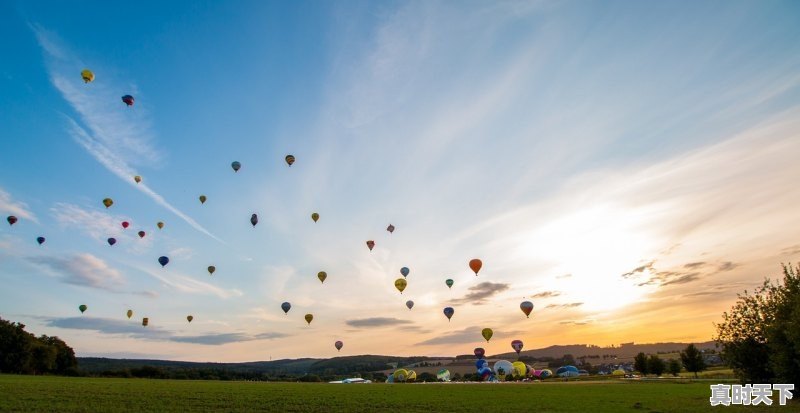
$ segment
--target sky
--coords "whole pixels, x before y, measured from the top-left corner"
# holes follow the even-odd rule
[[[464,355],[481,345],[490,354],[509,352],[511,339],[522,339],[527,350],[553,345],[709,341],[717,323],[739,294],[781,274],[781,263],[800,262],[800,190],[800,3],[737,1],[649,2],[623,1],[316,2],[244,1],[104,2],[0,1],[0,215],[18,217],[16,225],[0,224],[0,317],[25,324],[31,333],[61,336],[79,355],[206,361],[244,361],[365,354]],[[402,266],[411,269],[403,294],[393,287]],[[527,299],[536,305],[529,319],[518,308]],[[95,81],[85,84],[79,73],[86,67],[95,73]],[[484,262],[477,277],[467,265],[474,257]],[[488,344],[480,335],[485,326],[495,331]],[[120,101],[128,93],[136,98],[132,108]],[[450,321],[442,313],[446,305],[456,310]],[[297,157],[292,167],[283,160],[287,153]],[[293,306],[286,315],[280,307],[285,300]],[[171,259],[162,269],[159,256]]]

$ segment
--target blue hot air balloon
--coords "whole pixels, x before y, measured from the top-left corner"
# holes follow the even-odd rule
[[[400,271],[401,274],[404,278],[407,277],[410,272],[409,268],[407,267],[402,267]]]
[[[288,302],[284,302],[281,304],[281,308],[287,315],[291,308],[291,304]]]
[[[158,258],[158,262],[162,265],[162,267],[166,266],[169,262],[169,258],[165,256],[162,256]]]
[[[36,239],[39,245],[41,245],[45,242],[45,238],[40,236],[41,237],[37,237],[37,239]]]
[[[117,242],[115,238],[111,237],[113,238],[108,238],[108,240],[107,241],[110,246],[112,246]]]
[[[571,365],[566,365],[568,366],[563,366],[558,369],[555,373],[557,376],[562,377],[575,377],[579,376],[579,371],[576,367]]]
[[[445,307],[443,310],[444,315],[450,320],[454,313],[454,309],[451,307]]]

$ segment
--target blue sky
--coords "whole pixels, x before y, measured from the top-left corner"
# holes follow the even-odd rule
[[[799,225],[796,153],[800,153],[800,9],[795,2],[753,2],[220,2],[120,3],[2,2],[0,13],[0,124],[4,151],[0,152],[0,213],[20,217],[18,224],[0,229],[0,317],[26,323],[31,331],[61,336],[81,354],[227,361],[334,355],[333,341],[344,340],[343,354],[459,354],[483,344],[489,353],[510,351],[510,340],[520,338],[528,349],[554,344],[709,340],[715,322],[739,292],[780,271],[779,263],[800,259],[800,247],[791,230]],[[412,269],[402,296],[392,286],[403,265]],[[537,306],[529,320],[517,307],[526,298]],[[466,263],[479,256],[485,267],[476,278]],[[94,70],[96,81],[85,85],[79,75],[83,68]],[[483,326],[497,333],[488,345],[479,335]],[[131,93],[137,102],[129,109],[119,97]],[[448,304],[456,309],[450,323],[441,313]],[[172,260],[163,270],[156,259],[163,254]],[[283,161],[287,153],[298,157],[292,168]],[[279,306],[284,300],[294,306],[285,316]],[[315,277],[322,269],[329,274],[323,285]],[[107,210],[100,202],[108,196],[116,203]],[[252,212],[260,217],[255,229],[248,222]],[[238,174],[230,170],[231,161],[243,163]],[[152,325],[142,330],[139,318],[149,317]],[[311,326],[302,321],[305,313],[315,314]]]

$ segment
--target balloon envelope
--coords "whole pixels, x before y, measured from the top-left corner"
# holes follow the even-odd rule
[[[446,282],[446,286],[447,284],[448,288],[451,288],[453,286],[454,282],[452,279],[447,279]]]
[[[483,358],[485,354],[485,350],[482,348],[479,347],[474,349],[474,355],[479,359],[483,359]]]
[[[493,333],[492,329],[488,328],[484,328],[481,333],[484,338],[487,342],[489,341],[493,334]]]
[[[446,369],[442,369],[437,372],[437,380],[442,381],[449,382],[451,377],[450,371]]]
[[[407,286],[407,282],[405,279],[401,278],[400,278],[396,280],[394,284],[397,290],[398,290],[402,293],[406,287]]]
[[[110,246],[113,246],[117,242],[115,238],[111,237],[113,238],[108,238],[107,241]]]
[[[408,371],[404,369],[397,369],[392,375],[394,382],[405,382],[407,379],[408,375]]]
[[[511,343],[511,347],[515,350],[518,356],[524,345],[522,341],[520,340],[513,340]]]
[[[102,202],[105,207],[108,208],[113,205],[113,200],[110,198],[104,198]]]
[[[137,175],[135,177],[134,175],[134,180],[137,184],[141,182],[142,180],[141,176]]]
[[[286,163],[290,166],[295,162],[295,158],[293,155],[289,154],[290,155],[286,155],[285,159]]]
[[[157,221],[157,226],[159,229],[163,229],[164,225],[164,223],[160,221],[158,223]]]
[[[79,306],[79,311],[80,309],[81,313],[84,313],[87,309],[88,307],[87,306],[82,304],[82,305]]]
[[[148,326],[149,320],[149,318],[143,318],[142,321],[142,326]]]
[[[512,364],[512,374],[514,378],[522,378],[526,376],[527,368],[527,366],[522,362],[518,361],[513,363]]]
[[[258,220],[257,213],[256,215],[255,213],[251,215],[250,222],[251,223],[254,228],[258,222]]]
[[[474,259],[470,260],[469,265],[470,269],[474,272],[477,277],[478,273],[482,267],[482,261],[479,259]]]
[[[36,239],[39,245],[41,245],[45,242],[45,238],[40,236],[41,237],[37,237],[37,239]]]
[[[16,217],[12,215],[7,217],[7,222],[8,220],[9,225],[13,225],[18,221],[17,217]]]
[[[411,382],[415,381],[417,376],[415,371],[413,370],[408,370],[408,374],[406,380],[407,382]]]
[[[310,325],[310,324],[313,319],[313,315],[311,314],[306,314],[304,317],[308,324]]]
[[[450,320],[454,313],[454,309],[451,307],[445,307],[443,310],[444,315]]]
[[[496,376],[501,380],[505,380],[506,375],[513,374],[513,364],[506,360],[501,360],[494,363],[493,370]]]
[[[403,277],[407,277],[410,272],[409,268],[405,267],[402,267],[400,271],[400,272]]]
[[[547,378],[553,376],[553,374],[551,370],[547,369],[542,369],[544,370],[541,370],[538,376],[538,377],[543,378]]]
[[[192,315],[188,315],[186,318],[189,323],[191,323],[193,319],[193,316]]]
[[[387,231],[391,233],[390,234],[395,230],[395,227],[391,224],[387,227]]]
[[[129,222],[125,221],[124,220],[121,224],[121,226],[125,229],[127,229],[129,226],[130,225]]]
[[[366,244],[371,252],[375,245],[375,242],[371,240],[370,240],[366,242]]]
[[[338,350],[336,351],[340,351],[343,346],[343,342],[341,341],[336,341],[335,344],[335,348]]]
[[[579,376],[579,371],[576,367],[571,365],[566,365],[568,366],[563,366],[558,369],[555,373],[557,376],[562,377],[575,377]]]
[[[206,202],[207,198],[205,195],[200,195],[199,198],[199,202],[200,200],[201,204],[205,204],[203,203]]]
[[[406,303],[406,305],[410,311],[413,308],[414,304],[415,303],[411,300],[408,300]]]
[[[320,217],[318,213],[317,214],[316,212],[311,214],[311,217],[314,222],[317,222],[319,218]]]
[[[478,374],[479,378],[481,381],[485,381],[492,380],[493,376],[492,370],[487,366],[485,366],[478,370]]]
[[[139,231],[138,234],[139,237],[142,238],[147,234],[143,231]]]
[[[89,69],[85,69],[81,71],[81,76],[85,83],[89,83],[93,81],[95,77],[94,73],[90,70]]]
[[[130,95],[125,95],[120,99],[128,106],[132,106],[134,103],[134,97]]]
[[[291,308],[291,304],[288,302],[284,302],[281,304],[281,308],[286,314]]]
[[[475,365],[477,370],[479,370],[484,367],[488,365],[488,361],[482,358],[481,358],[477,360],[476,359]]]
[[[237,161],[233,161],[235,162],[232,162],[231,166],[234,171],[234,172],[238,172],[238,171],[241,167],[241,163]]]
[[[534,307],[533,303],[529,301],[524,301],[520,304],[520,308],[525,315],[529,318],[529,316]]]
[[[216,267],[212,265],[210,266],[208,266],[207,270],[211,276],[216,271]]]
[[[327,277],[327,273],[324,271],[320,271],[318,274],[318,278],[323,284]]]
[[[129,309],[126,314],[129,319],[132,317],[133,313],[133,311]]]
[[[158,262],[162,265],[162,267],[166,266],[169,262],[169,258],[165,256],[162,256],[158,258]]]

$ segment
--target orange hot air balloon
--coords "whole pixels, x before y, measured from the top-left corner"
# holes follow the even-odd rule
[[[474,272],[477,277],[478,273],[482,267],[482,261],[479,259],[473,259],[469,261],[469,265],[470,269]]]
[[[366,242],[366,244],[368,247],[370,251],[372,251],[375,245],[375,242],[372,240],[370,240]]]

